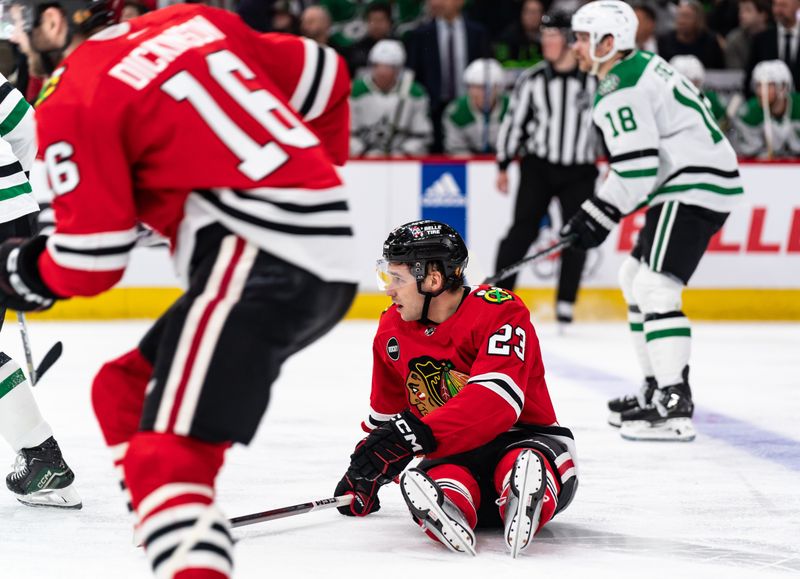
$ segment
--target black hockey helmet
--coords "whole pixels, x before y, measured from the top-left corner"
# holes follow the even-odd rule
[[[417,283],[418,290],[421,294],[435,296],[463,282],[463,274],[468,262],[468,253],[465,243],[457,231],[447,224],[431,220],[418,220],[399,226],[391,232],[383,245],[382,257],[388,262],[407,263]],[[427,274],[428,263],[438,263],[445,279],[444,286],[441,291],[434,294],[422,291],[422,284]]]
[[[84,5],[75,11],[72,15],[72,23],[77,31],[86,36],[87,36],[97,29],[119,23],[124,5],[124,0],[85,0]]]
[[[554,28],[562,30],[569,30],[571,27],[571,16],[565,11],[555,9],[550,11],[542,17],[540,28]]]

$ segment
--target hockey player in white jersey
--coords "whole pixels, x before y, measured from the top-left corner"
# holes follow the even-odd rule
[[[426,153],[432,140],[432,126],[428,116],[428,97],[423,87],[414,81],[412,72],[403,68],[406,57],[402,44],[393,40],[381,40],[370,50],[369,57],[370,70],[367,75],[354,81],[351,96],[351,127],[350,156],[391,156],[422,155]]]
[[[477,59],[468,65],[463,74],[463,80],[468,92],[450,103],[445,110],[442,120],[445,140],[444,145],[446,153],[453,155],[467,155],[494,152],[501,123],[508,109],[509,97],[503,91],[505,84],[505,74],[499,62],[493,59]]]
[[[65,508],[81,508],[81,500],[73,486],[74,474],[64,460],[49,424],[44,420],[34,399],[31,387],[19,365],[4,352],[0,351],[0,434],[17,454],[13,471],[6,478],[7,486],[23,504],[34,506],[49,506]],[[33,233],[33,220],[38,209],[28,178],[36,153],[36,129],[33,111],[22,95],[0,74],[0,241],[15,237],[30,237]],[[6,313],[5,308],[0,308],[0,328]]]
[[[794,158],[800,155],[800,94],[793,92],[792,74],[787,64],[779,59],[759,62],[753,70],[752,83],[755,94],[741,109],[738,115],[732,119],[735,133],[734,143],[739,153],[746,156],[769,158]]]
[[[743,193],[736,155],[713,118],[706,101],[694,85],[659,56],[636,49],[635,36],[638,23],[633,8],[620,0],[597,0],[580,8],[571,19],[576,38],[573,48],[581,69],[599,76],[592,119],[602,131],[609,154],[610,173],[594,197],[588,199],[561,232],[580,248],[598,247],[623,216],[642,206],[647,207],[645,223],[633,252],[620,269],[620,278],[637,355],[646,379],[639,395],[611,401],[612,424],[621,424],[621,436],[635,440],[694,440],[695,434],[692,418],[694,408],[688,377],[691,337],[690,322],[681,310],[682,292],[695,270],[712,236],[718,231]]]

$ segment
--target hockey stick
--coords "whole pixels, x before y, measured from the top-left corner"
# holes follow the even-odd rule
[[[41,378],[60,357],[63,351],[63,345],[59,340],[51,347],[42,359],[38,367],[34,367],[29,335],[25,316],[23,312],[16,312],[29,375],[32,386],[35,386]]]
[[[555,244],[530,256],[526,257],[521,260],[502,269],[494,275],[485,279],[483,283],[491,285],[495,284],[499,281],[509,276],[518,272],[528,265],[534,262],[549,256],[562,250],[570,246],[575,240],[574,236],[569,236],[561,240]]]
[[[230,520],[231,527],[234,528],[293,516],[313,511],[339,507],[349,505],[353,499],[353,495],[343,495],[336,497],[328,498],[284,507],[232,518]]]
[[[767,149],[767,159],[770,160],[774,158],[774,145],[771,112],[768,100],[768,83],[761,83],[759,86],[759,97],[762,109],[764,120],[764,128],[763,126],[766,147]]]
[[[400,129],[399,125],[401,121],[406,102],[410,97],[410,93],[414,80],[414,72],[410,70],[403,70],[399,88],[398,89],[398,102],[394,112],[390,133],[386,143],[384,154],[389,155],[392,153],[392,145]]]

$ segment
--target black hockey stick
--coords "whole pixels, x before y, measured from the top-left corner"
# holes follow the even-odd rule
[[[59,359],[63,351],[63,344],[58,340],[47,352],[38,366],[34,368],[30,339],[25,316],[23,312],[17,312],[19,327],[31,385],[34,386],[38,383],[43,374]]]
[[[353,499],[353,495],[341,495],[343,496],[334,497],[298,504],[232,518],[230,520],[231,527],[234,528],[293,516],[313,511],[344,506],[349,505]]]
[[[483,283],[492,285],[505,278],[520,271],[525,267],[534,262],[549,256],[562,250],[570,246],[575,240],[575,236],[568,236],[551,246],[504,268],[492,276],[485,279]]]

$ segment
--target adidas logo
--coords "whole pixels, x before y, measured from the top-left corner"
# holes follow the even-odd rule
[[[466,205],[466,199],[454,177],[451,173],[444,173],[435,182],[425,189],[422,198],[422,203],[423,207],[462,207]]]

